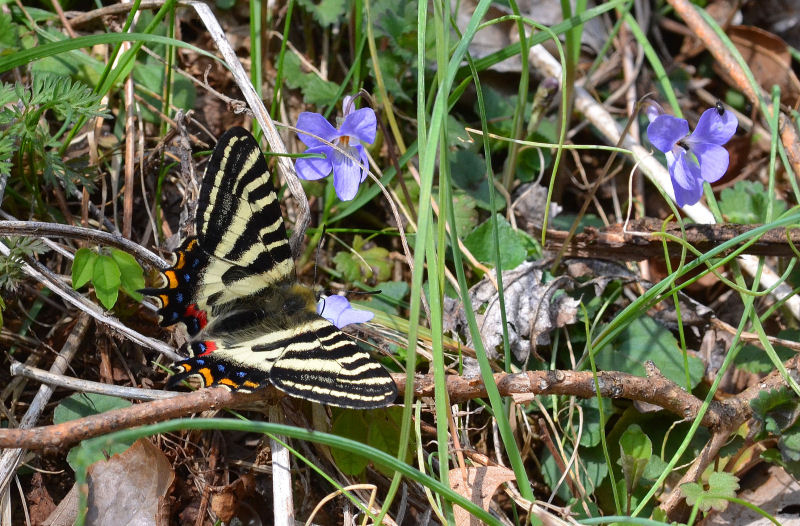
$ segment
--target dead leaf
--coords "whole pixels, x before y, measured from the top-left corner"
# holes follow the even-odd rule
[[[29,513],[31,522],[35,525],[42,524],[56,508],[55,504],[47,489],[43,484],[42,475],[39,471],[33,474],[31,481],[31,489],[27,495],[27,500],[29,507]]]
[[[112,524],[117,526],[154,525],[159,508],[159,499],[164,497],[171,488],[174,478],[174,473],[169,462],[163,453],[148,440],[143,438],[138,440],[123,453],[112,456],[109,460],[97,462],[89,467],[87,479],[89,488],[87,520],[87,524]]]
[[[43,526],[71,526],[76,522],[78,507],[78,493],[77,484],[75,484],[60,502],[47,519],[43,522]]]
[[[531,350],[537,346],[549,344],[549,331],[576,322],[578,301],[566,295],[555,296],[558,291],[564,289],[571,279],[563,276],[542,284],[542,270],[536,266],[536,262],[525,262],[514,269],[502,273],[509,345],[516,359],[522,363],[526,362]],[[475,312],[483,342],[488,356],[494,358],[498,357],[503,341],[502,319],[498,294],[490,280],[484,279],[473,287],[470,292],[472,307]],[[473,345],[470,338],[467,345]]]
[[[792,69],[792,59],[787,43],[771,32],[752,26],[733,26],[727,29],[727,34],[750,68],[756,80],[765,91],[769,92],[774,84],[781,88],[781,102],[791,107],[796,107],[800,94],[800,82]],[[715,71],[723,77],[729,84],[733,84],[730,76],[719,64],[715,64]]]
[[[498,487],[502,484],[515,479],[513,471],[504,467],[494,466],[480,466],[476,467],[468,467],[464,469],[456,468],[449,471],[449,478],[452,489],[482,508],[488,511],[491,500]],[[479,526],[481,522],[459,506],[454,506],[455,522],[457,526]],[[466,472],[466,480],[463,478]]]

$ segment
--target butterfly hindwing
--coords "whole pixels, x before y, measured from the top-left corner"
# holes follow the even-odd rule
[[[341,407],[354,408],[367,408],[386,405],[396,399],[397,391],[394,381],[384,368],[365,351],[359,348],[355,342],[322,317],[305,324],[303,332],[287,343],[280,357],[270,368],[270,380],[275,386],[291,395]]]
[[[167,385],[171,387],[190,377],[197,377],[204,386],[224,386],[233,390],[252,391],[270,383],[291,395],[339,407],[368,408],[385,406],[393,401],[397,393],[393,379],[382,366],[328,321],[316,314],[314,294],[308,288],[298,284],[279,204],[262,152],[250,133],[241,128],[232,128],[221,137],[210,159],[202,182],[196,218],[196,236],[188,239],[176,252],[176,264],[161,271],[167,286],[141,291],[159,298],[163,326],[183,322],[192,338],[185,347],[191,357],[175,364],[176,372]]]

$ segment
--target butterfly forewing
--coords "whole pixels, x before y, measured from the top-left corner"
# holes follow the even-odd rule
[[[352,340],[315,312],[312,292],[296,283],[295,271],[278,200],[263,155],[254,138],[242,128],[232,128],[221,137],[210,159],[202,184],[196,219],[196,237],[189,238],[176,253],[176,264],[162,271],[167,286],[142,291],[159,298],[163,326],[183,321],[193,339],[187,346],[193,357],[176,364],[177,373],[167,385],[172,386],[191,376],[198,377],[204,386],[222,385],[234,390],[253,390],[270,383],[294,396],[341,407],[368,408],[385,406],[396,398],[396,386],[384,368]]]

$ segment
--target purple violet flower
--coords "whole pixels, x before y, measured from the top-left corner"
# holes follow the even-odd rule
[[[738,120],[733,112],[710,108],[701,115],[694,132],[689,133],[689,126],[686,120],[665,114],[661,114],[653,118],[647,129],[647,135],[651,143],[659,150],[665,153],[677,204],[681,206],[694,204],[699,201],[703,193],[703,182],[715,182],[725,174],[729,164],[729,153],[722,145],[728,142],[735,133],[738,126]]]
[[[353,308],[349,301],[345,297],[337,295],[332,295],[320,299],[317,304],[317,313],[321,316],[329,321],[339,329],[349,324],[356,323],[363,323],[369,321],[374,317],[374,313],[364,310]]]
[[[324,158],[315,157],[299,158],[295,165],[298,176],[305,180],[315,180],[323,178],[333,172],[334,186],[337,195],[342,201],[352,200],[357,193],[360,183],[366,179],[368,171],[368,162],[366,150],[360,142],[371,144],[375,141],[377,124],[375,113],[371,108],[354,109],[354,97],[346,96],[343,101],[343,118],[339,121],[337,130],[321,114],[310,112],[304,112],[299,115],[296,128],[307,133],[299,133],[299,139],[308,147],[305,153],[314,154],[323,154]],[[340,149],[335,148],[321,140],[332,143]],[[360,158],[360,164],[354,160]],[[339,149],[343,150],[349,155],[344,154]]]

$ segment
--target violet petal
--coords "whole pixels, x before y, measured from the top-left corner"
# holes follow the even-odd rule
[[[310,112],[302,112],[299,116],[296,124],[296,128],[308,133],[298,133],[298,137],[306,146],[311,147],[326,145],[320,139],[330,142],[332,142],[341,135],[321,114]]]
[[[296,160],[295,169],[299,178],[306,180],[316,180],[329,176],[333,168],[330,158],[333,154],[333,150],[330,146],[322,145],[306,149],[304,153],[311,154],[324,154],[326,158],[306,157],[301,157]]]
[[[671,151],[674,145],[689,134],[689,126],[687,121],[673,116],[664,114],[656,117],[654,121],[650,123],[647,129],[647,136],[653,146],[665,153]]]
[[[692,152],[697,157],[700,167],[700,172],[704,180],[711,183],[717,181],[724,175],[728,168],[729,162],[729,155],[727,150],[722,146],[716,144],[706,143],[701,143],[692,145]]]
[[[349,157],[338,151],[334,151],[332,159],[333,169],[334,185],[336,193],[340,200],[344,201],[348,201],[354,198],[358,191],[359,184],[361,180],[361,169],[360,165]],[[349,148],[349,154],[353,156],[357,156],[357,151],[353,148]]]
[[[722,145],[728,142],[734,135],[738,126],[738,120],[735,114],[731,111],[725,111],[721,116],[715,108],[711,108],[703,112],[692,135],[687,139],[687,143],[694,149],[695,145],[703,142]]]
[[[372,144],[375,140],[377,128],[377,123],[375,113],[371,108],[362,108],[353,112],[345,117],[339,131],[341,135],[346,135],[362,141],[368,144]]]

